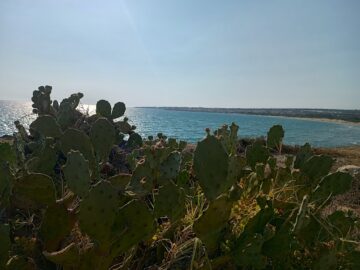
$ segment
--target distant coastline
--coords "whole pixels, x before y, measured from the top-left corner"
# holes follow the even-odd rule
[[[330,122],[346,124],[351,124],[360,125],[360,110],[350,110],[328,109],[273,109],[271,108],[267,109],[263,108],[255,109],[233,108],[217,108],[195,107],[137,107],[140,108],[154,108],[168,110],[181,111],[200,112],[223,113],[243,114],[280,117],[293,118],[305,120],[318,121]]]

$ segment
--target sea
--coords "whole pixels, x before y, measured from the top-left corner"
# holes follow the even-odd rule
[[[279,124],[283,126],[285,130],[285,134],[284,143],[291,145],[302,145],[307,142],[316,147],[336,147],[360,145],[360,125],[356,124],[346,123],[329,122],[312,119],[302,119],[282,117],[224,113],[198,112],[167,110],[159,108],[127,108],[125,116],[129,118],[129,122],[137,127],[136,129],[139,134],[144,137],[151,135],[155,136],[160,132],[169,137],[193,143],[200,141],[205,135],[205,129],[209,128],[213,131],[225,124],[230,124],[234,121],[239,127],[239,137],[245,138],[254,137],[266,136],[268,129],[275,124]],[[4,135],[11,135],[16,131],[14,121],[19,120],[26,128],[35,119],[36,115],[32,114],[31,102],[9,101],[0,101],[0,137]],[[80,104],[79,109],[90,114],[94,113],[95,109],[95,105]]]

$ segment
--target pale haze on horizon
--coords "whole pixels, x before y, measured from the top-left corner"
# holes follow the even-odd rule
[[[112,102],[123,101],[129,106],[164,106],[266,108],[323,108],[360,109],[360,0],[253,1],[167,0],[111,0],[107,1],[61,0],[0,0],[0,99],[13,100],[30,100],[31,94],[38,86],[47,84],[53,86],[53,97],[60,99],[80,90],[85,94],[84,103],[93,103],[102,98]]]

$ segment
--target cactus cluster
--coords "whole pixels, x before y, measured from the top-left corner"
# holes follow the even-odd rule
[[[18,122],[13,144],[0,143],[0,269],[258,269],[359,269],[359,239],[353,237],[358,229],[358,218],[349,211],[341,210],[325,215],[322,211],[334,197],[350,189],[353,179],[348,173],[332,171],[333,158],[323,155],[315,155],[308,144],[304,145],[295,156],[287,155],[283,164],[279,162],[284,134],[283,128],[277,124],[269,130],[266,141],[255,141],[243,151],[239,145],[237,124],[225,125],[213,132],[207,129],[205,138],[197,144],[194,151],[183,141],[178,141],[159,133],[156,137],[142,138],[124,115],[126,110],[125,103],[119,102],[112,107],[108,101],[100,100],[96,105],[96,115],[87,115],[77,109],[83,95],[77,92],[59,103],[50,99],[52,87],[46,86],[34,91],[32,99],[34,111],[38,115],[28,131]]]

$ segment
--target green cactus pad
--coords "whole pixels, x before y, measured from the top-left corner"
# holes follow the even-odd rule
[[[268,149],[259,142],[256,142],[252,145],[247,147],[246,150],[246,158],[249,166],[254,170],[257,163],[261,163],[265,164],[270,155]]]
[[[34,113],[43,114],[49,114],[51,111],[51,106],[52,100],[51,102],[50,96],[52,88],[51,86],[41,86],[37,88],[39,89],[33,91],[33,95],[31,100],[33,101],[32,107],[34,108],[33,111]]]
[[[0,163],[4,162],[8,162],[11,164],[17,163],[16,162],[16,155],[14,147],[8,143],[0,143]]]
[[[11,247],[10,232],[10,226],[6,224],[1,224],[0,222],[0,244],[1,242],[0,249],[0,268],[3,269],[5,268],[5,265],[9,258],[9,252]]]
[[[130,148],[134,148],[141,147],[143,145],[143,141],[141,136],[137,133],[132,133],[129,137],[128,142],[127,140],[127,144]]]
[[[301,172],[308,176],[311,180],[318,180],[329,173],[334,161],[332,157],[325,155],[316,155],[318,156],[313,156],[304,162],[304,163],[301,169]]]
[[[116,127],[119,131],[120,132],[125,134],[129,134],[132,130],[132,126],[126,121],[119,121],[114,123]]]
[[[121,173],[121,174],[116,175],[109,178],[108,179],[108,180],[111,184],[115,188],[119,190],[125,190],[125,189],[130,182],[132,175],[130,174]]]
[[[248,236],[240,241],[237,245],[233,253],[233,257],[236,264],[241,267],[252,269],[264,269],[267,262],[266,257],[261,254],[262,246],[264,242],[264,237],[260,234],[254,234]]]
[[[113,248],[118,252],[124,252],[134,245],[138,244],[141,241],[151,236],[155,229],[154,224],[154,218],[153,216],[145,204],[141,202],[136,200],[132,200],[121,208],[118,213],[112,230],[117,237],[117,241],[113,244]]]
[[[235,154],[236,152],[236,147],[238,143],[238,135],[237,135],[239,128],[235,123],[232,123],[230,127],[227,125],[222,126],[222,127],[215,132],[216,135],[223,145],[228,154]]]
[[[184,190],[175,185],[172,181],[169,181],[164,187],[160,188],[159,193],[155,198],[154,213],[155,217],[162,217],[167,216],[173,222],[180,218],[184,215],[186,210],[185,205],[185,195]]]
[[[353,179],[351,175],[347,173],[341,172],[337,172],[330,174],[321,179],[318,186],[317,186],[312,195],[312,200],[319,202],[321,202],[325,200],[330,196],[335,196],[344,193],[350,189],[351,187],[352,181]]]
[[[65,269],[71,269],[77,265],[78,265],[80,253],[78,248],[74,243],[70,243],[70,244],[61,250],[60,251],[52,252],[44,251],[43,254],[47,260],[51,261],[52,262],[57,265],[61,265]],[[65,268],[68,267],[70,268]]]
[[[117,102],[114,106],[112,110],[111,117],[113,119],[119,118],[119,117],[123,116],[126,110],[126,107],[124,103],[122,102]]]
[[[12,188],[14,181],[14,177],[10,170],[8,163],[0,162],[0,209],[8,206]]]
[[[287,229],[282,229],[278,231],[277,231],[275,235],[264,243],[262,247],[262,254],[263,254],[273,259],[277,259],[281,261],[281,260],[286,259],[283,257],[288,257],[289,255],[292,251],[291,246],[292,248],[292,240],[293,242],[292,236]]]
[[[154,180],[152,174],[152,170],[147,160],[145,161],[143,160],[137,164],[132,176],[129,187],[130,190],[138,194],[146,194],[152,191],[153,187],[153,182]]]
[[[99,100],[96,105],[96,114],[100,115],[104,117],[109,118],[111,117],[111,106],[109,102],[105,100]]]
[[[89,163],[79,151],[70,151],[67,155],[67,161],[63,169],[64,174],[66,182],[71,191],[72,191],[77,195],[81,197],[85,197],[88,193],[90,185],[90,180]]]
[[[56,164],[58,159],[58,155],[57,151],[54,146],[47,142],[45,146],[42,150],[37,156],[27,161],[26,166],[29,172],[40,173],[51,175],[54,173],[54,168]]]
[[[99,118],[93,125],[91,129],[90,134],[91,141],[94,147],[95,152],[97,156],[100,160],[107,160],[111,149],[113,147],[115,140],[115,130],[113,125],[105,118]]]
[[[64,155],[65,155],[72,150],[77,150],[81,152],[85,158],[85,159],[89,161],[90,165],[90,167],[93,167],[94,163],[94,154],[92,145],[90,139],[83,131],[78,130],[76,129],[70,128],[65,131],[60,140],[61,142],[61,149]]]
[[[307,160],[312,156],[313,156],[313,153],[310,144],[307,143],[302,146],[301,146],[299,151],[296,155],[296,156],[294,164],[294,168],[296,169],[300,169],[306,161]]]
[[[34,132],[39,134],[45,137],[49,137],[58,138],[61,136],[61,130],[59,125],[56,121],[54,117],[49,115],[41,115],[34,121],[30,124],[30,132],[34,131]]]
[[[194,222],[193,229],[198,238],[200,238],[205,245],[207,249],[210,253],[214,252],[219,244],[219,239],[221,236],[221,230],[227,226],[233,203],[228,197],[224,195],[211,202],[207,210],[203,213],[201,217]]]
[[[273,125],[275,126],[271,127],[267,134],[267,147],[279,150],[281,149],[282,143],[284,136],[285,133],[283,127],[280,125]]]
[[[214,200],[221,194],[229,189],[233,184],[233,179],[228,177],[229,158],[222,144],[215,136],[209,135],[197,145],[194,156],[194,170],[198,179],[199,179],[199,183],[206,197],[210,200]]]
[[[31,208],[46,207],[55,203],[55,187],[52,178],[44,174],[36,173],[33,173],[26,175],[19,179],[16,179],[13,190],[13,196],[16,203],[17,207],[26,209]]]
[[[56,203],[48,207],[42,221],[39,233],[43,241],[45,250],[50,251],[55,251],[60,245],[61,241],[65,239],[65,237],[69,235],[75,223],[75,219],[74,215],[69,212],[64,205],[60,203]]]
[[[117,201],[117,191],[109,182],[105,181],[101,181],[95,186],[91,189],[87,197],[84,198],[80,205],[79,218],[79,225],[81,230],[92,238],[96,242],[106,246],[109,244],[110,239],[110,229],[114,222],[116,214]]]
[[[170,154],[165,161],[161,163],[160,168],[161,178],[166,179],[176,179],[177,175],[179,174],[181,161],[181,156],[180,152],[176,151],[175,151],[171,153]]]

